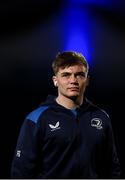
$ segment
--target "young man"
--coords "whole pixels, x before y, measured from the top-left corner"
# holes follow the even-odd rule
[[[106,113],[86,99],[84,94],[88,81],[88,64],[83,55],[76,52],[62,52],[57,55],[52,65],[53,70],[54,72],[53,81],[58,90],[58,97],[49,96],[45,103],[42,104],[27,116],[22,126],[17,145],[12,165],[12,178],[53,178],[60,178],[58,179],[67,178],[120,178],[120,171],[119,162],[116,151],[111,124],[109,117]]]

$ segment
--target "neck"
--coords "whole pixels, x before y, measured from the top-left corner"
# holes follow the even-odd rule
[[[59,96],[56,98],[56,102],[61,105],[68,109],[72,109],[75,108],[80,107],[80,106],[83,102],[83,97],[81,98],[68,98],[63,96]]]

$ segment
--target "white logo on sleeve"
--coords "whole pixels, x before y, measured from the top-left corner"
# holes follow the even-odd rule
[[[20,157],[21,155],[21,150],[17,150],[16,155],[16,157]]]
[[[102,125],[102,120],[99,118],[93,118],[91,121],[91,126],[97,128],[98,129],[102,129],[103,128]]]
[[[60,126],[59,122],[59,120],[55,125],[49,124],[50,129],[51,127],[51,131],[53,131],[59,129],[60,129],[60,128],[59,124]]]

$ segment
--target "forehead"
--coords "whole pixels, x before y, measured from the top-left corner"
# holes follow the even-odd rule
[[[85,66],[81,65],[74,65],[67,67],[63,68],[59,68],[58,72],[62,73],[65,72],[75,73],[78,72],[86,72],[86,70],[87,70]]]

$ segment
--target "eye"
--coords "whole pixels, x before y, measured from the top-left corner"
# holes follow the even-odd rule
[[[69,77],[70,75],[70,73],[64,73],[63,72],[62,77]]]
[[[74,76],[82,78],[86,77],[86,73],[84,72],[80,72],[78,73]]]

